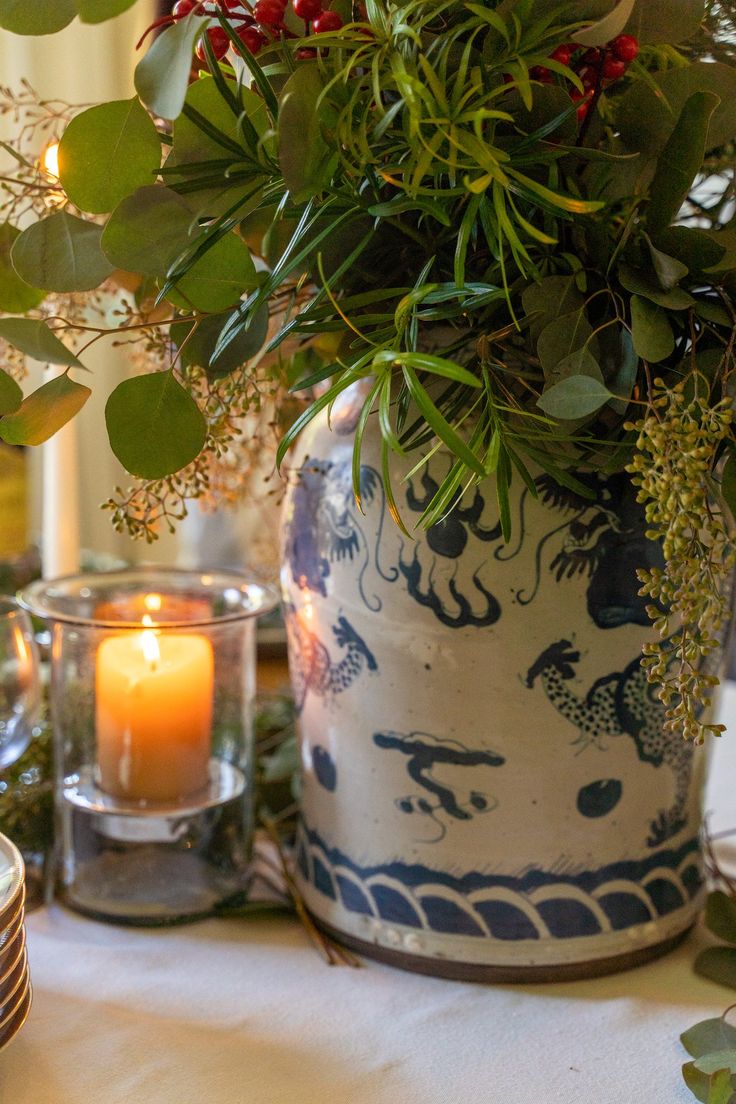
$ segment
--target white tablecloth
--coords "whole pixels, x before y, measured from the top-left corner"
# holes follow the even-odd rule
[[[31,915],[28,926],[35,999],[29,1023],[0,1060],[0,1104],[357,1104],[685,1104],[693,1099],[681,1082],[679,1033],[698,1019],[720,1013],[734,998],[729,991],[692,975],[691,959],[708,938],[701,931],[668,957],[621,975],[587,982],[517,987],[485,987],[426,978],[370,963],[362,970],[324,966],[297,924],[291,920],[207,922],[183,928],[155,931],[114,928],[56,908]],[[733,732],[718,744],[708,801],[714,831],[736,825],[736,687],[727,688],[723,713],[733,719]]]

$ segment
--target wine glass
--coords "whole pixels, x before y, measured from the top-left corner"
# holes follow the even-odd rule
[[[39,658],[29,616],[11,598],[0,596],[0,771],[17,760],[29,745],[33,729],[39,718],[41,706],[41,692]]]

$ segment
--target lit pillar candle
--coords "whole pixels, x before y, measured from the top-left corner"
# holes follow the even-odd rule
[[[212,726],[214,665],[211,643],[202,635],[192,634],[160,633],[146,628],[140,632],[127,632],[104,639],[98,650],[96,662],[96,728],[99,784],[106,792],[132,801],[173,802],[207,788]]]

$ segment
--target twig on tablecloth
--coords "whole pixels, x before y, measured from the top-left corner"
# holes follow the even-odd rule
[[[290,870],[289,862],[274,822],[270,818],[262,817],[263,826],[276,849],[280,862],[279,868],[262,853],[261,858],[266,865],[278,870],[282,877],[298,917],[311,941],[316,948],[324,957],[328,965],[346,965],[352,968],[360,968],[363,964],[361,960],[351,952],[334,942],[316,926],[309,913]]]

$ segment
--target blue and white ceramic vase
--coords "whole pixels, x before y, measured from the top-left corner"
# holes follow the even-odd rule
[[[503,543],[492,483],[470,492],[447,520],[409,541],[388,515],[377,438],[365,437],[361,474],[364,514],[355,506],[351,483],[352,435],[359,407],[349,394],[337,404],[330,423],[314,422],[293,459],[283,525],[283,578],[291,672],[300,718],[303,771],[302,811],[296,855],[300,891],[317,921],[348,944],[403,967],[446,976],[507,981],[586,976],[630,966],[672,946],[691,927],[700,906],[703,882],[699,846],[703,758],[690,744],[662,732],[662,709],[640,666],[641,646],[652,633],[634,570],[657,559],[659,549],[644,537],[643,515],[627,475],[579,474],[596,496],[587,500],[540,475],[536,501],[518,479],[513,489],[513,540]],[[423,471],[403,484],[398,466],[394,486],[406,522],[418,517],[448,470],[449,460],[439,453]]]

